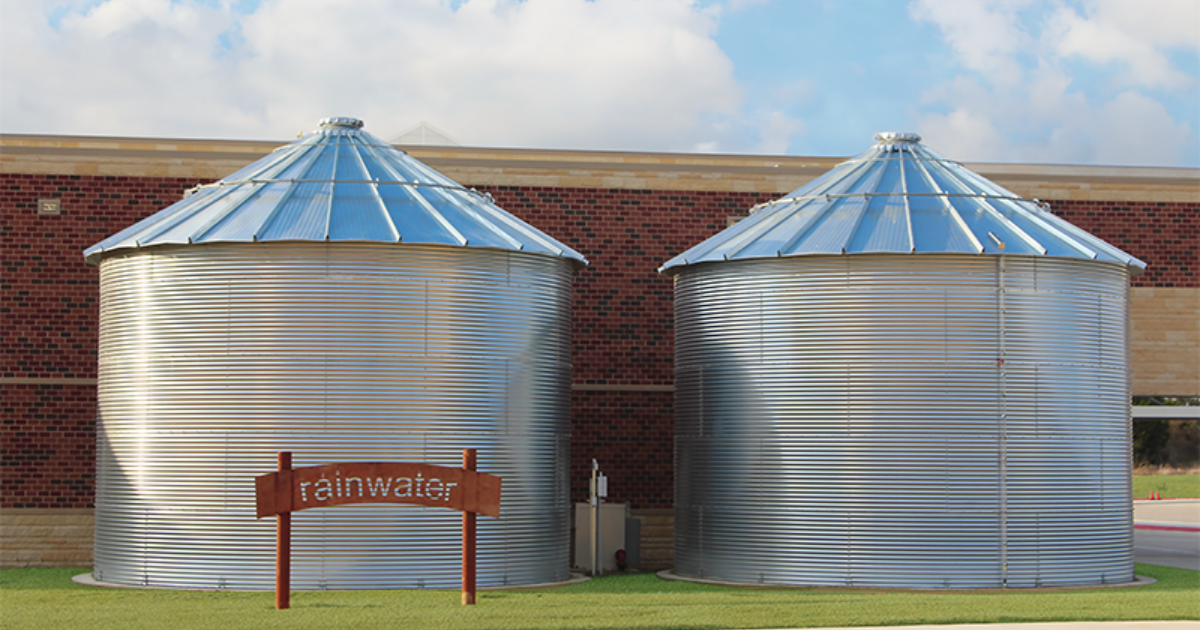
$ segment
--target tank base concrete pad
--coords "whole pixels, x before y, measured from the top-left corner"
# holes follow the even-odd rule
[[[1135,574],[1133,581],[1127,583],[1085,586],[1012,588],[1005,589],[993,587],[969,588],[929,588],[917,587],[909,588],[887,587],[852,586],[807,585],[768,583],[746,583],[686,577],[675,574],[671,568],[655,573],[659,579],[691,582],[723,586],[751,588],[773,588],[810,589],[814,588],[848,590],[868,590],[875,591],[886,590],[943,592],[952,591],[980,592],[987,591],[1018,591],[1023,592],[1036,591],[1085,590],[1104,588],[1119,588],[1151,585],[1157,583],[1156,579]],[[1002,627],[990,623],[987,627],[995,630]],[[906,630],[912,630],[923,626],[905,626]],[[935,626],[944,630],[956,626]],[[862,628],[858,630],[871,630],[868,628]]]
[[[104,588],[144,590],[215,591],[235,591],[270,592],[272,589],[231,589],[209,588],[188,588],[176,587],[132,585],[96,580],[92,573],[86,573],[72,577],[72,582],[82,585]],[[525,585],[507,586],[479,587],[479,591],[495,591],[528,590],[547,588],[554,588],[583,583],[589,581],[590,577],[582,573],[572,572],[570,578],[564,581]],[[415,589],[388,589],[392,590],[417,590]],[[358,589],[362,590],[385,590],[383,589]],[[449,588],[441,590],[458,590]]]

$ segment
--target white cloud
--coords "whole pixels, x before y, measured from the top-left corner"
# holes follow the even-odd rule
[[[34,3],[6,3],[0,34],[0,110],[5,131],[58,132],[93,134],[110,133],[151,133],[158,128],[188,128],[192,125],[211,128],[208,109],[215,105],[226,110],[228,95],[236,86],[230,83],[232,67],[216,54],[220,35],[232,26],[232,17],[227,10],[194,3],[171,4],[163,0],[121,0],[66,13],[56,28],[52,27],[40,6]]]
[[[1165,50],[1180,47],[1200,51],[1200,3],[1193,0],[1142,0],[1138,2],[1097,0],[1086,7],[1082,16],[1074,7],[1062,6],[1051,14],[1048,21],[1046,37],[1054,46],[1055,52],[1063,56],[1077,56],[1097,64],[1114,64],[1124,68],[1118,80],[1125,85],[1177,88],[1195,84],[1195,79],[1171,65]]]
[[[714,41],[720,7],[701,8],[690,0],[525,0],[407,1],[265,0],[249,15],[240,15],[234,5],[185,0],[108,0],[88,9],[69,12],[54,29],[39,6],[6,1],[0,33],[0,108],[5,131],[104,134],[162,135],[186,128],[188,136],[289,138],[328,114],[363,117],[370,132],[386,137],[426,120],[467,144],[628,149],[687,150],[702,144],[723,151],[747,150],[762,132],[737,133],[743,98],[731,61]],[[767,116],[773,137],[787,129]]]
[[[1033,40],[1024,30],[1018,16],[1018,10],[1029,4],[1031,0],[916,0],[909,5],[909,13],[915,20],[932,22],[941,30],[943,37],[953,48],[966,68],[990,75],[1000,83],[1014,83],[1020,79],[1020,67],[1015,57],[1021,52],[1030,48]]]
[[[924,143],[953,159],[976,161],[995,161],[1012,160],[1015,149],[1004,134],[1000,132],[985,113],[962,107],[945,114],[933,113],[923,115],[918,124],[918,129]]]
[[[1015,161],[1157,165],[1194,162],[1197,149],[1196,129],[1174,119],[1151,88],[1194,89],[1197,79],[1171,64],[1167,51],[1178,46],[1194,50],[1199,44],[1193,27],[1200,21],[1200,3],[1164,1],[1150,5],[1099,0],[1085,3],[1082,13],[1064,3],[1051,6],[988,0],[918,0],[909,6],[912,17],[933,22],[943,33],[965,72],[949,82],[928,89],[917,126],[928,144],[958,159],[973,161]],[[1078,81],[1070,64],[1081,59],[1088,63],[1119,67],[1122,72],[1105,75],[1106,83]],[[1021,46],[1001,44],[1001,36],[1014,38]],[[1157,13],[1150,18],[1136,13]],[[982,35],[994,26],[992,35]]]
[[[1126,91],[1093,111],[1093,123],[1089,130],[1097,144],[1092,155],[1096,162],[1108,164],[1170,164],[1173,157],[1183,152],[1196,150],[1195,133],[1188,125],[1177,122],[1171,117],[1160,102],[1133,91]]]
[[[755,153],[774,154],[784,154],[793,136],[805,134],[806,128],[804,123],[779,110],[773,110],[763,115],[758,125],[760,132],[760,141],[753,149]]]
[[[741,10],[748,7],[767,4],[772,0],[729,0],[729,8],[734,11]]]
[[[968,161],[1022,161],[1077,164],[1144,165],[1176,164],[1185,152],[1196,150],[1195,133],[1187,124],[1175,121],[1159,102],[1134,91],[1124,91],[1110,100],[1092,103],[1083,94],[1064,90],[1065,78],[1056,71],[1044,68],[1032,74],[1030,91],[1010,94],[998,93],[972,79],[961,78],[945,89],[944,98],[956,106],[947,113],[928,113],[919,118],[918,129],[928,145],[953,158]]]

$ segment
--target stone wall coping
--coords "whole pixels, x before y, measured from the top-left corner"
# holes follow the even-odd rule
[[[741,188],[786,193],[814,178],[847,158],[810,156],[688,153],[397,145],[415,157],[466,185],[514,184],[559,187],[684,190],[689,189],[727,189],[735,181]],[[287,141],[153,138],[0,134],[0,173],[101,174],[134,174],[145,168],[151,177],[166,167],[171,177],[217,178],[284,145]],[[1132,189],[1137,200],[1187,202],[1200,201],[1200,168],[1014,163],[964,163],[966,167],[1026,195],[1048,198],[1117,199],[1112,193],[1121,190],[1126,202]],[[93,173],[97,164],[109,163],[109,170]]]
[[[70,515],[89,516],[94,514],[96,508],[0,508],[0,520],[7,516],[37,516],[44,515],[65,516]]]

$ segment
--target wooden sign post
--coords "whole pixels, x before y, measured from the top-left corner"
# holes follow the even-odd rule
[[[463,510],[462,518],[462,605],[474,605],[476,601],[476,512]],[[476,451],[472,449],[464,449],[462,468],[466,471],[476,471]]]
[[[277,513],[277,522],[276,553],[277,557],[276,568],[276,608],[280,610],[290,608],[290,562],[291,540],[291,513],[288,511]],[[279,452],[277,471],[282,474],[291,470],[291,452]],[[261,512],[257,518],[262,518]]]
[[[463,449],[463,468],[456,468],[413,463],[389,462],[339,463],[292,469],[290,452],[279,452],[277,472],[259,476],[256,480],[257,517],[277,516],[276,609],[290,608],[290,577],[291,513],[306,509],[358,503],[407,503],[461,510],[463,514],[462,604],[475,604],[475,578],[476,514],[500,518],[501,477],[476,471],[476,449]]]

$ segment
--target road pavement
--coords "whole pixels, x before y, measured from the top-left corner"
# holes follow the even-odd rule
[[[1200,500],[1165,500],[1161,501],[1136,501],[1134,505],[1134,553],[1136,562],[1181,568],[1200,571]]]

